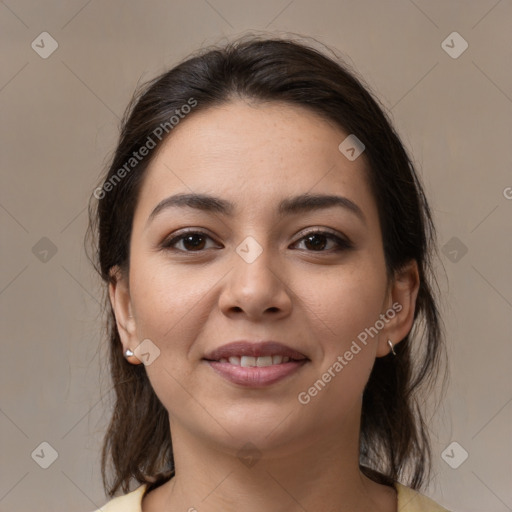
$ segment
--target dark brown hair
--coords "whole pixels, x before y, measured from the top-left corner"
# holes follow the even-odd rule
[[[436,251],[436,234],[430,210],[414,166],[385,113],[362,80],[339,59],[330,57],[312,45],[288,39],[247,36],[222,46],[203,50],[144,85],[134,96],[124,116],[119,142],[109,168],[89,205],[90,223],[88,233],[94,238],[87,246],[94,247],[93,264],[106,285],[112,278],[109,273],[116,264],[127,275],[129,268],[129,245],[135,208],[143,177],[158,148],[173,133],[171,118],[193,103],[195,107],[187,115],[227,102],[235,96],[258,101],[279,101],[308,108],[360,139],[364,145],[370,185],[379,211],[388,279],[412,259],[418,263],[420,281],[413,326],[410,333],[396,346],[396,357],[389,355],[376,360],[363,396],[360,438],[360,467],[365,475],[388,486],[397,480],[419,490],[431,472],[431,448],[422,397],[433,389],[444,357],[443,330],[432,285],[437,284],[431,259]],[[124,358],[113,309],[105,293],[111,376],[116,397],[112,417],[104,442],[102,457],[102,476],[107,493],[112,496],[120,489],[129,492],[131,482],[148,483],[152,489],[172,477],[174,469],[168,414],[151,387],[144,365],[131,365]],[[157,145],[139,162],[130,161],[134,153],[147,143],[149,136]]]

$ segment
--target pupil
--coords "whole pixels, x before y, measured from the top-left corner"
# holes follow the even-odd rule
[[[199,248],[203,243],[204,245],[204,240],[202,236],[201,235],[191,234],[193,235],[189,235],[183,240],[186,247]],[[190,241],[193,240],[196,239],[196,243]]]
[[[309,243],[313,245],[313,248],[317,248],[316,249],[325,247],[325,240],[322,242],[321,240],[318,244],[318,238],[326,238],[322,236],[317,234],[312,234],[314,235],[309,235],[307,238],[307,243]],[[317,242],[312,242],[316,237],[317,241]]]

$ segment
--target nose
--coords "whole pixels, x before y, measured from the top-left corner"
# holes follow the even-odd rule
[[[243,252],[233,254],[233,265],[231,271],[226,276],[224,285],[219,298],[219,307],[226,316],[243,315],[252,320],[279,319],[290,314],[292,303],[292,292],[287,282],[283,265],[276,261],[276,258],[269,249],[264,249],[255,259],[243,257]]]

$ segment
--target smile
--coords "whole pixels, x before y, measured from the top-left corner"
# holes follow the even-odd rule
[[[271,355],[269,356],[262,356],[258,357],[248,356],[234,356],[227,358],[222,358],[218,361],[221,363],[228,363],[235,366],[248,367],[266,367],[274,365],[278,365],[289,362],[290,358],[286,356],[276,355]]]

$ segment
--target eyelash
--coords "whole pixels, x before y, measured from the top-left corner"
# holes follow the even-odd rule
[[[320,229],[312,230],[304,234],[296,243],[300,242],[312,235],[321,235],[326,237],[326,238],[335,242],[337,246],[337,248],[329,250],[323,250],[319,251],[309,250],[306,252],[319,253],[326,253],[339,252],[352,249],[354,247],[351,242],[336,235],[332,232]],[[182,232],[178,235],[163,241],[161,245],[161,249],[185,253],[200,253],[204,251],[204,249],[197,251],[184,250],[173,248],[172,246],[181,241],[188,236],[193,235],[198,235],[203,237],[212,239],[207,233],[199,230],[190,229]]]

